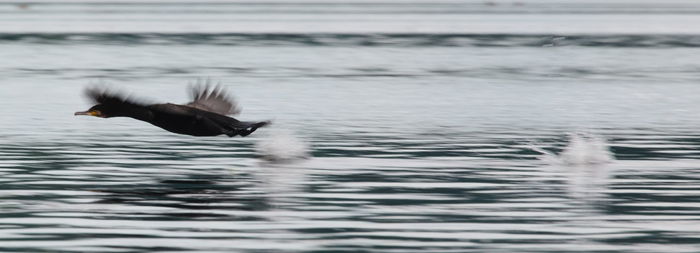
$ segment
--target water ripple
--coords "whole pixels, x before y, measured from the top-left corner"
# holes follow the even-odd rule
[[[2,207],[6,215],[0,219],[3,251],[53,249],[70,252],[126,250],[231,251],[259,251],[367,250],[379,248],[414,251],[428,248],[449,252],[477,251],[487,249],[506,251],[516,244],[532,250],[543,245],[553,246],[551,252],[562,251],[555,245],[580,244],[583,250],[624,252],[631,249],[620,242],[653,239],[653,244],[659,246],[693,241],[697,217],[697,167],[691,161],[684,167],[664,161],[695,157],[696,153],[672,151],[699,148],[694,136],[679,133],[615,135],[608,138],[618,160],[607,166],[608,180],[601,183],[566,166],[544,164],[528,146],[534,139],[553,152],[561,152],[569,139],[564,135],[524,135],[513,132],[492,132],[447,139],[441,137],[374,140],[371,136],[345,136],[343,143],[334,143],[332,139],[314,141],[314,159],[290,164],[267,165],[258,161],[251,145],[205,145],[196,139],[186,142],[165,139],[159,142],[123,141],[104,139],[97,142],[86,139],[65,143],[44,142],[3,144],[0,154]],[[647,160],[631,159],[640,153],[651,155]],[[31,247],[19,240],[37,241]],[[122,242],[126,237],[131,241],[126,247]],[[668,226],[669,222],[679,222],[679,226]],[[393,159],[391,154],[409,159]]]

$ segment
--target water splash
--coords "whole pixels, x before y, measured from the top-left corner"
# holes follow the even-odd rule
[[[256,150],[262,159],[269,162],[288,162],[308,158],[310,157],[309,146],[306,142],[291,133],[290,131],[277,129],[272,131],[269,135],[256,144]]]
[[[561,171],[565,172],[568,193],[572,198],[588,205],[594,206],[598,203],[607,199],[606,193],[611,175],[609,168],[605,166],[615,160],[612,152],[611,152],[605,139],[599,136],[589,134],[575,133],[569,135],[568,143],[559,154],[554,153],[532,145],[532,149],[542,154],[539,159],[546,162]]]
[[[302,222],[305,218],[293,210],[303,201],[293,195],[303,192],[303,187],[307,184],[309,171],[305,163],[298,163],[298,161],[309,158],[309,145],[290,131],[277,129],[271,129],[270,133],[256,144],[256,150],[263,162],[259,163],[259,167],[254,174],[260,183],[260,189],[264,192],[269,203],[269,212],[276,214],[269,219],[278,222]]]
[[[575,133],[569,135],[569,142],[559,154],[554,153],[532,145],[530,148],[542,154],[539,159],[550,164],[574,166],[600,165],[612,162],[614,159],[613,153],[611,152],[605,139],[599,136],[589,134]]]

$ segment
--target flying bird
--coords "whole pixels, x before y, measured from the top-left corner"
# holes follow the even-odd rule
[[[95,87],[87,88],[84,93],[95,105],[83,112],[77,112],[73,115],[85,115],[105,118],[118,117],[128,117],[147,122],[173,133],[196,136],[216,136],[224,134],[230,137],[239,136],[246,137],[260,127],[268,125],[270,121],[249,122],[241,121],[226,115],[234,115],[241,112],[235,100],[226,95],[226,91],[219,85],[212,87],[207,80],[205,84],[190,86],[192,101],[183,105],[169,103],[159,104],[151,104],[117,93]]]

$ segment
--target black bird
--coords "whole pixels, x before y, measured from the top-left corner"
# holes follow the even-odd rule
[[[171,132],[181,134],[196,136],[216,136],[224,134],[230,137],[238,135],[247,136],[257,129],[270,123],[269,121],[253,122],[240,121],[225,115],[237,114],[241,111],[234,100],[226,95],[224,89],[219,85],[212,88],[208,82],[204,85],[198,85],[191,87],[192,102],[182,105],[169,103],[161,104],[148,104],[139,100],[132,99],[124,95],[93,87],[86,89],[86,96],[96,104],[85,112],[76,112],[75,115],[87,115],[105,118],[116,117],[129,117],[147,122]]]

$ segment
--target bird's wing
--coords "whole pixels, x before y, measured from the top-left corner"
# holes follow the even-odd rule
[[[141,106],[145,106],[149,103],[144,100],[140,99],[136,99],[120,92],[108,89],[104,87],[90,87],[85,90],[85,96],[92,102],[96,104],[121,105]]]
[[[199,109],[224,115],[235,115],[239,114],[241,110],[234,99],[226,94],[226,90],[219,84],[212,87],[209,80],[199,83],[198,84],[191,86],[190,93],[193,100],[185,105]]]

